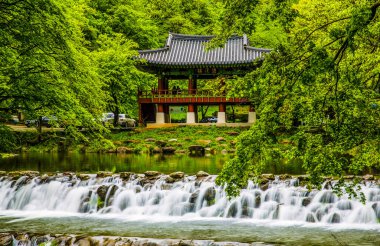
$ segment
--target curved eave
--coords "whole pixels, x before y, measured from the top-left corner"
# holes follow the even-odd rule
[[[262,59],[256,59],[255,61],[247,63],[247,62],[243,63],[239,63],[219,64],[212,64],[214,63],[207,64],[201,63],[203,64],[170,64],[152,63],[146,62],[148,63],[142,63],[137,66],[140,70],[150,73],[154,74],[157,73],[157,70],[176,69],[183,69],[181,70],[188,69],[209,68],[222,68],[226,69],[231,68],[243,68],[247,69],[248,68],[254,69],[264,60]]]

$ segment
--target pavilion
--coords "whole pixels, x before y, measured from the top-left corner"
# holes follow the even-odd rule
[[[212,79],[219,77],[243,76],[247,73],[255,69],[262,60],[265,54],[271,51],[268,49],[256,48],[249,46],[249,41],[246,35],[242,36],[234,36],[229,38],[223,47],[211,49],[207,49],[206,45],[214,36],[189,35],[169,33],[165,47],[154,50],[145,50],[139,51],[139,57],[142,61],[138,67],[140,70],[154,74],[158,77],[158,84],[157,89],[149,91],[139,91],[138,99],[139,107],[139,121],[140,125],[144,121],[160,123],[170,123],[169,107],[176,105],[187,106],[187,114],[186,123],[197,123],[197,105],[219,105],[218,117],[218,123],[226,123],[226,106],[231,105],[242,104],[251,105],[248,117],[248,123],[254,123],[256,119],[256,114],[254,108],[246,98],[227,98],[225,93],[216,95],[211,91],[205,91],[197,88],[197,80]],[[169,83],[170,80],[183,80],[187,81],[187,90],[179,92],[170,88]]]

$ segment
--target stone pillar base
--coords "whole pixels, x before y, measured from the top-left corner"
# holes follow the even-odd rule
[[[160,124],[165,123],[165,113],[163,112],[157,112],[156,115],[156,123]]]
[[[256,112],[249,112],[248,115],[248,123],[255,123],[256,121]]]
[[[187,112],[187,118],[186,123],[196,123],[195,112]]]
[[[218,112],[217,119],[218,117],[217,123],[226,123],[226,113],[224,112]]]

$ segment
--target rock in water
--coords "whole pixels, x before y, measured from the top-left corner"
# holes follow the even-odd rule
[[[8,233],[0,233],[0,245],[8,246],[9,244],[9,246],[12,245],[13,239],[12,235]]]
[[[328,222],[331,223],[340,223],[341,221],[341,216],[339,214],[335,213],[329,218]]]
[[[204,177],[206,177],[210,175],[206,172],[202,171],[198,171],[196,175],[197,178]]]
[[[155,177],[161,174],[159,173],[161,172],[155,171],[147,171],[144,173],[146,177]]]
[[[263,179],[272,180],[276,179],[275,178],[274,174],[262,174],[261,177]]]
[[[172,154],[177,150],[173,147],[163,147],[162,150],[163,153],[166,154]]]
[[[105,185],[100,186],[97,190],[97,193],[99,197],[102,200],[100,201],[104,201],[106,197],[107,191],[109,187]]]
[[[315,223],[316,222],[314,217],[313,214],[309,213],[308,213],[306,217],[306,221],[311,223]]]
[[[184,176],[184,172],[177,171],[179,172],[176,172],[169,174],[169,176],[175,179],[182,179]]]
[[[308,206],[311,202],[311,198],[307,197],[303,199],[302,202],[302,206],[306,206],[304,207]]]

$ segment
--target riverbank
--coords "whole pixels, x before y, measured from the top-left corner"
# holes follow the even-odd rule
[[[131,131],[112,132],[102,135],[90,136],[86,142],[79,139],[74,139],[72,136],[66,135],[64,131],[45,131],[40,135],[35,131],[13,131],[14,145],[13,152],[71,152],[94,153],[147,153],[152,154],[156,153],[169,154],[190,154],[192,145],[195,149],[198,147],[211,154],[222,153],[235,153],[236,138],[240,133],[248,129],[247,127],[238,128],[234,127],[198,126],[183,126],[179,127],[150,129],[142,128],[137,128]]]

